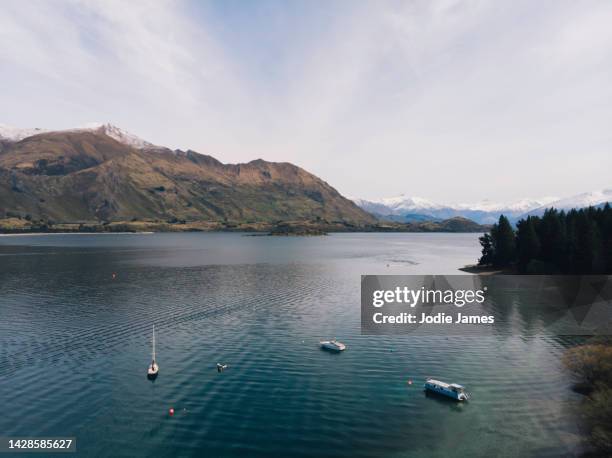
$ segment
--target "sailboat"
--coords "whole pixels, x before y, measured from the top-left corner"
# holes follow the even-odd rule
[[[153,324],[152,341],[152,361],[148,368],[147,375],[149,379],[154,379],[158,376],[159,367],[156,361],[155,346],[155,328]]]

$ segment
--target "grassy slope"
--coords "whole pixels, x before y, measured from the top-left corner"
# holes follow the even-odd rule
[[[0,154],[0,218],[14,215],[63,222],[174,219],[193,221],[275,222],[281,220],[317,220],[338,221],[365,226],[375,222],[373,217],[359,208],[322,180],[298,167],[287,163],[272,163],[260,160],[238,165],[223,164],[213,158],[191,152],[175,152],[165,149],[143,151],[128,147],[103,134],[92,132],[64,132],[37,135],[5,147]]]

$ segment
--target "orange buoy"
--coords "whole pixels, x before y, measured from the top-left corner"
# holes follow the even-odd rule
[[[174,415],[174,409],[171,407],[169,410],[169,415],[172,416]]]

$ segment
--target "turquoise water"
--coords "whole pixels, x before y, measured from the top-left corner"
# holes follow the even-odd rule
[[[287,238],[197,233],[140,235],[61,235],[0,237],[0,436],[76,436],[79,456],[214,456],[325,456],[344,457],[561,456],[580,452],[575,410],[581,398],[570,390],[570,382],[558,361],[569,339],[522,335],[531,324],[521,313],[509,313],[514,336],[466,337],[361,336],[360,331],[360,274],[451,274],[478,255],[478,234],[336,234],[326,237]],[[424,395],[422,383],[427,375],[466,385],[474,399],[466,405]],[[159,377],[153,383],[146,378],[152,323],[156,325]],[[350,347],[343,354],[331,354],[318,349],[318,340],[335,336]],[[224,373],[216,373],[217,361],[230,365]]]

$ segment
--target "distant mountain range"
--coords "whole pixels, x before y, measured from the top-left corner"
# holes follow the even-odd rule
[[[155,220],[270,222],[300,220],[338,222],[343,224],[366,225],[375,223],[376,219],[316,176],[292,164],[268,162],[260,159],[244,164],[224,164],[210,156],[191,151],[172,150],[152,144],[117,127],[107,124],[97,124],[63,131],[50,131],[42,129],[18,129],[0,125],[0,218],[16,217],[31,220],[52,220],[57,222]]]
[[[401,222],[411,222],[434,221],[456,217],[468,218],[480,224],[489,224],[494,223],[502,213],[511,220],[515,221],[528,214],[535,215],[542,214],[546,208],[552,207],[565,210],[602,205],[606,202],[612,202],[612,188],[603,190],[585,193],[562,199],[551,197],[536,199],[526,199],[506,204],[498,203],[486,200],[471,204],[443,204],[417,197],[401,196],[376,200],[353,199],[358,206],[382,219]]]
[[[547,208],[553,207],[560,210],[567,210],[585,208],[590,206],[595,207],[603,206],[608,202],[612,203],[612,188],[602,190],[583,193],[573,196],[557,200],[549,204],[529,211],[528,214],[533,215],[542,215]]]

